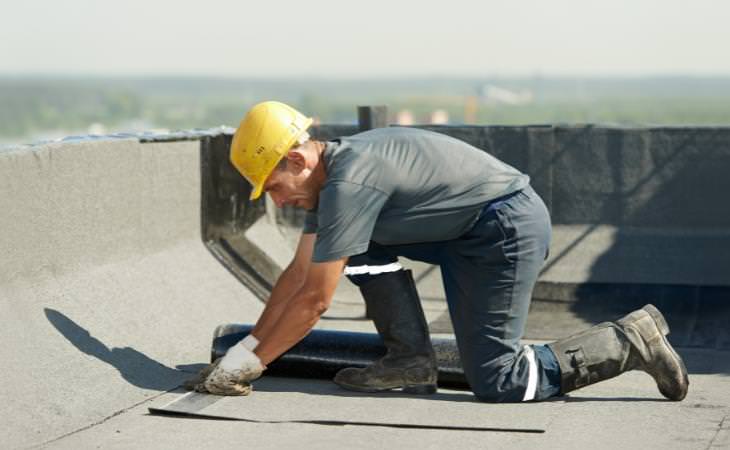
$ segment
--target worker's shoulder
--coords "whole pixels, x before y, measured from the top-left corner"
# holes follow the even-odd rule
[[[401,138],[405,139],[414,138],[421,138],[425,139],[432,138],[438,139],[443,138],[449,138],[447,135],[433,131],[424,129],[410,127],[396,126],[388,126],[390,127],[378,128],[369,130],[350,136],[350,139],[354,141],[366,141],[389,140],[397,139]]]
[[[418,150],[419,152],[430,149],[440,149],[462,147],[470,147],[470,145],[448,135],[424,129],[393,126],[394,127],[379,128],[340,138],[336,140],[335,150],[332,154],[348,154],[352,159],[362,155],[371,158],[379,154],[392,156],[394,151],[403,151],[410,152]]]

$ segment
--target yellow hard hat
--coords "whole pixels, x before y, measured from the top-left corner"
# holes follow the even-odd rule
[[[272,101],[266,101],[252,107],[241,122],[233,138],[230,149],[230,159],[234,167],[254,186],[249,199],[254,200],[260,197],[266,180],[281,160],[306,131],[312,123],[312,119],[305,116],[293,108],[283,103]]]

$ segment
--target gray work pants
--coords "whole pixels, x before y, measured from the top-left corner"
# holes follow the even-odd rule
[[[546,346],[524,346],[519,343],[525,327],[533,288],[548,252],[551,230],[549,214],[540,197],[529,186],[518,192],[498,199],[485,206],[473,227],[459,238],[446,241],[385,246],[372,242],[367,252],[350,258],[346,267],[352,274],[347,277],[356,284],[360,285],[378,276],[379,268],[393,267],[398,255],[440,266],[450,315],[466,378],[478,400],[493,402],[510,402],[539,400],[558,394],[560,387],[560,372],[554,355]],[[368,267],[371,272],[356,269]]]

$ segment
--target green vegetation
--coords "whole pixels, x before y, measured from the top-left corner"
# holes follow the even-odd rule
[[[432,112],[439,109],[447,112],[451,124],[466,123],[514,125],[554,123],[564,124],[585,123],[637,126],[648,125],[711,125],[730,126],[730,78],[580,79],[512,79],[324,80],[289,80],[190,78],[117,79],[83,78],[0,78],[0,140],[22,142],[52,131],[57,134],[87,133],[91,124],[100,124],[106,132],[133,131],[156,128],[173,129],[208,128],[222,125],[235,126],[248,107],[261,100],[276,99],[290,103],[326,123],[355,123],[356,105],[386,104],[394,119],[398,111],[409,110],[417,123],[428,123]],[[490,97],[486,89],[489,85],[513,92],[528,92],[532,100],[523,104],[509,104]]]

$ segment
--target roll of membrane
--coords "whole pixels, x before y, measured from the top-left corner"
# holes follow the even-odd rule
[[[377,334],[369,333],[329,330],[312,330],[305,338],[276,360],[268,364],[266,375],[305,378],[332,379],[339,370],[348,367],[363,367],[386,354],[386,348]],[[455,340],[447,338],[432,338],[438,366],[438,384],[445,387],[469,389],[461,365]],[[225,324],[217,327],[214,333],[211,351],[211,361],[223,356],[227,350],[249,334],[253,330],[253,325],[241,324]]]

